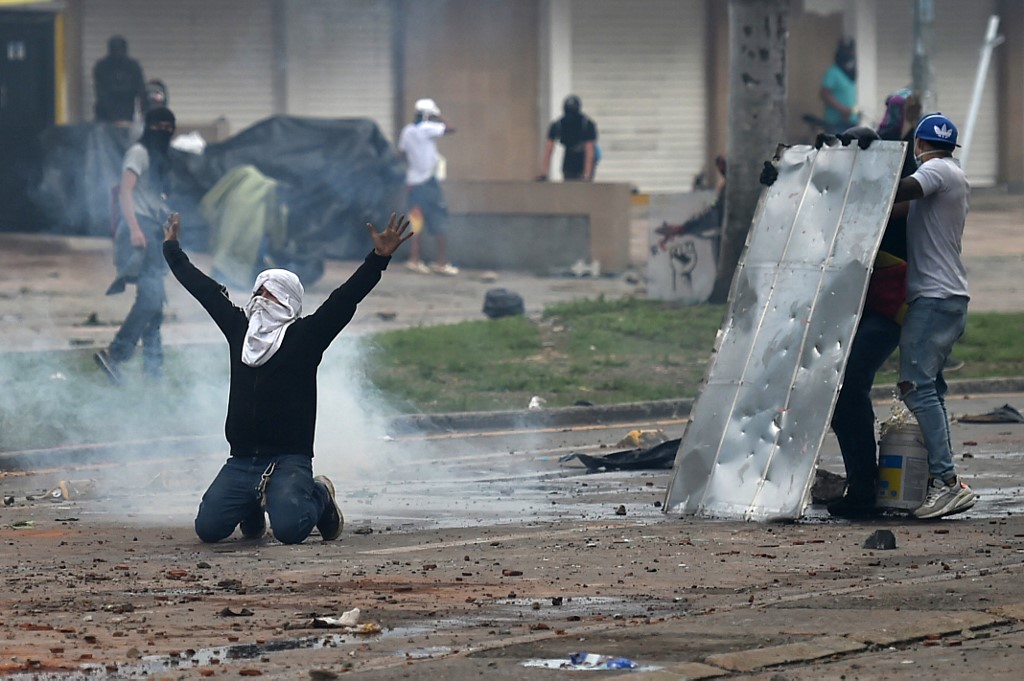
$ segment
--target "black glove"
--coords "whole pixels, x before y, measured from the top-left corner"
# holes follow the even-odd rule
[[[778,173],[777,169],[773,163],[769,161],[765,161],[764,166],[760,174],[759,179],[760,184],[767,186],[772,186],[778,177]]]
[[[881,139],[875,130],[865,126],[856,126],[848,129],[838,136],[839,141],[845,146],[848,146],[852,141],[856,140],[860,149],[864,150],[868,149],[873,141]]]
[[[824,133],[819,133],[816,138],[814,145],[815,149],[821,150],[822,146],[834,144],[837,140],[836,136],[830,134]]]

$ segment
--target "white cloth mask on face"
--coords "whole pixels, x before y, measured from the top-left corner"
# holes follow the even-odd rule
[[[253,295],[244,310],[248,321],[248,326],[242,349],[242,361],[248,366],[257,367],[266,363],[277,351],[281,345],[288,327],[301,315],[302,307],[303,288],[297,276],[292,272],[281,269],[270,269],[260,273],[257,277],[253,287]],[[278,302],[256,294],[262,287],[276,298]]]

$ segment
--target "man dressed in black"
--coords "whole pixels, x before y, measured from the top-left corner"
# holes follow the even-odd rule
[[[565,149],[562,167],[563,177],[566,181],[575,180],[592,181],[598,160],[597,133],[596,123],[581,111],[581,100],[576,95],[570,95],[563,102],[563,116],[550,124],[540,173],[536,180],[543,181],[548,179],[550,161],[555,141],[559,141]]]
[[[118,122],[131,122],[134,116],[136,101],[145,97],[145,84],[142,69],[138,62],[128,56],[128,48],[126,40],[120,36],[112,36],[108,42],[108,54],[96,62],[93,71],[95,91],[95,116],[97,121]]]
[[[209,314],[227,339],[230,351],[230,384],[225,433],[230,446],[230,456],[204,495],[195,522],[196,533],[203,542],[216,542],[231,535],[238,525],[246,539],[264,535],[268,513],[274,537],[285,544],[301,543],[316,526],[325,541],[339,538],[344,519],[336,503],[334,487],[328,477],[311,475],[317,403],[317,373],[324,351],[353,317],[358,304],[375,287],[395,250],[412,235],[407,219],[393,215],[383,233],[366,224],[375,247],[355,273],[314,312],[302,318],[302,287],[295,275],[287,270],[267,270],[257,277],[252,296],[243,309],[231,303],[222,286],[192,265],[178,243],[179,221],[176,213],[165,223],[163,253],[172,273]]]

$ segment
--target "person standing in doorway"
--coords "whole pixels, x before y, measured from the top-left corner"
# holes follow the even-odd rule
[[[545,182],[548,178],[551,158],[556,140],[564,146],[564,154],[562,166],[563,178],[567,181],[593,181],[597,163],[599,159],[597,125],[591,118],[582,112],[581,98],[570,94],[563,102],[563,116],[552,122],[549,128],[540,171],[537,180]]]
[[[440,116],[440,109],[433,99],[426,98],[416,101],[414,119],[401,130],[397,147],[407,161],[406,181],[407,199],[407,213],[414,227],[410,255],[405,267],[414,272],[426,274],[434,273],[450,276],[457,275],[460,270],[447,261],[447,226],[448,210],[437,174],[438,165],[441,160],[437,147],[437,138],[456,132]],[[420,238],[424,231],[436,239],[437,255],[433,267],[429,267],[422,261]]]
[[[95,63],[93,71],[95,94],[95,120],[120,124],[129,124],[133,120],[137,103],[145,97],[145,83],[142,68],[137,61],[128,56],[128,43],[122,36],[116,35],[109,38],[107,55]]]
[[[824,120],[825,133],[835,135],[859,123],[860,113],[856,109],[857,97],[856,74],[856,53],[854,39],[841,39],[835,53],[834,62],[824,73],[819,95],[824,104]]]
[[[155,108],[146,113],[144,133],[138,142],[130,147],[124,156],[119,193],[120,218],[115,231],[115,263],[117,267],[117,277],[108,290],[107,295],[123,291],[126,283],[135,283],[136,296],[132,307],[110,345],[94,355],[95,361],[115,386],[121,382],[120,365],[131,357],[140,339],[143,346],[143,371],[148,378],[157,379],[162,377],[163,357],[161,333],[165,295],[164,278],[166,270],[161,251],[162,224],[171,212],[167,202],[169,171],[169,146],[175,131],[175,116],[168,108]]]

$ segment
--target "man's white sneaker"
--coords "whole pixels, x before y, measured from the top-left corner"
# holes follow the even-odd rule
[[[446,276],[454,276],[459,274],[460,270],[449,263],[450,264],[436,265],[431,268],[434,273]]]
[[[919,519],[933,519],[951,515],[965,511],[973,507],[977,499],[976,494],[962,481],[957,477],[947,484],[937,477],[930,480],[926,497],[922,505],[913,511],[913,515]]]
[[[410,271],[421,274],[431,274],[431,268],[421,261],[410,261],[405,262],[405,268]]]

